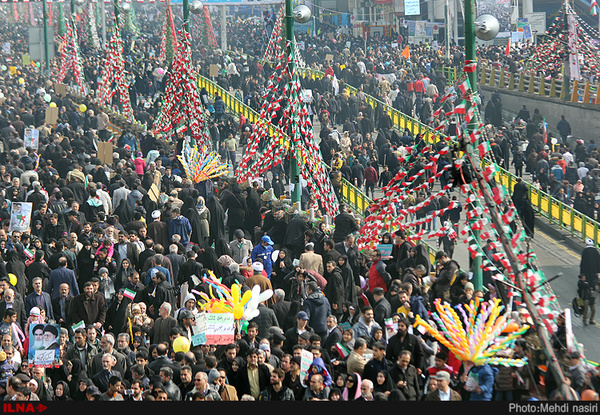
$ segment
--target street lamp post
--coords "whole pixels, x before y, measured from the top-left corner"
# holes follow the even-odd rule
[[[190,9],[189,4],[189,0],[183,0],[183,24],[184,30],[190,34],[189,17]]]
[[[49,52],[48,19],[49,17],[47,7],[47,0],[43,0],[43,25],[44,47],[44,53],[45,67],[48,74],[50,70],[50,60],[49,56],[50,56]]]
[[[294,53],[295,55],[294,38],[294,21],[301,23],[305,23],[311,19],[311,13],[308,7],[302,5],[295,8],[293,6],[293,0],[285,0],[285,10],[286,38],[286,55],[288,70],[291,75],[294,71],[295,63]],[[294,185],[292,193],[292,202],[295,206],[297,211],[301,211],[301,192],[302,190],[300,176],[300,161],[292,150],[290,153],[290,183]]]
[[[549,367],[566,400],[577,400],[571,389],[567,387],[567,383],[560,364],[552,348],[547,328],[541,321],[541,316],[533,300],[535,289],[531,289],[527,284],[515,254],[511,248],[510,242],[500,219],[501,214],[498,207],[488,189],[484,186],[485,180],[481,171],[481,163],[470,141],[466,148],[467,157],[475,173],[476,179],[479,183],[484,202],[490,211],[491,222],[495,228],[498,235],[498,239],[504,248],[510,267],[516,278],[518,287],[522,294],[522,300],[531,314],[534,325],[546,349]],[[477,37],[483,40],[491,40],[496,36],[499,30],[499,24],[496,18],[490,15],[483,15],[478,17],[477,21],[474,20],[474,0],[464,0],[465,46],[465,59],[471,66],[471,70],[467,72],[471,89],[478,102],[477,91],[477,82],[475,38]],[[475,290],[482,282],[475,280],[481,278],[481,257],[478,262],[474,260],[473,279]],[[479,120],[474,120],[474,123],[468,123],[466,133],[468,138]],[[478,238],[477,232],[473,231],[474,236]]]
[[[293,0],[285,0],[285,12],[286,34],[286,55],[289,73],[293,73],[294,67],[294,53],[295,51],[293,46],[294,36]],[[296,209],[300,211],[301,205],[301,190],[299,161],[296,157],[293,151],[290,154],[290,183],[294,185],[291,196],[292,204],[296,204]]]

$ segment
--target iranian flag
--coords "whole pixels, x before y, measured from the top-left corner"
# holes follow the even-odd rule
[[[135,298],[136,294],[137,293],[133,290],[129,289],[125,289],[123,293],[124,297],[128,298],[132,300]]]
[[[340,342],[338,342],[335,347],[342,359],[346,358],[350,354],[350,350]]]

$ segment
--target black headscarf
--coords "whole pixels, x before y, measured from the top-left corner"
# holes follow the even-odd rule
[[[202,263],[204,268],[211,270],[215,274],[216,278],[220,279],[224,278],[222,265],[218,261],[218,257],[214,248],[210,247],[206,247],[203,251],[198,251],[198,261]]]
[[[55,401],[68,401],[72,400],[70,396],[70,388],[67,382],[60,380],[62,381],[58,381],[56,386],[62,385],[63,387],[63,394],[61,397],[57,397],[55,393]],[[56,389],[56,387],[55,386],[55,391]]]
[[[126,224],[132,221],[134,216],[133,211],[130,205],[126,199],[122,199],[119,204],[114,210],[114,214],[118,216],[120,224]]]
[[[385,381],[381,385],[375,380],[373,383],[373,393],[381,392],[384,393],[396,389],[394,382],[389,374],[386,370],[380,370],[377,374],[381,373],[385,376]]]
[[[199,246],[203,247],[205,243],[202,237],[201,222],[200,216],[196,208],[196,200],[193,196],[189,196],[185,198],[185,199],[181,209],[181,214],[186,217],[189,221],[192,228],[192,233],[189,241]]]
[[[210,241],[213,242],[219,241],[221,239],[226,239],[225,232],[225,211],[219,200],[213,196],[209,196],[206,202],[206,205],[210,212],[210,220],[209,225],[210,233]]]

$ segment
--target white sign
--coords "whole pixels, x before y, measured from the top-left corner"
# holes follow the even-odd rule
[[[29,147],[35,150],[37,150],[39,145],[39,130],[30,128],[25,128],[24,133],[24,144],[25,148]]]
[[[528,20],[531,30],[535,34],[544,34],[546,31],[546,12],[534,12],[532,13],[525,13],[524,15]]]
[[[13,202],[11,208],[11,213],[9,227],[9,231],[28,232],[30,229],[30,224],[32,213],[32,203],[28,202]]]
[[[221,345],[229,344],[234,342],[235,327],[234,326],[234,318],[233,313],[200,313],[196,315],[196,330],[194,330],[199,332],[193,336],[192,343],[194,346],[198,344]]]
[[[301,98],[302,102],[308,103],[312,103],[313,101],[313,97],[312,90],[310,89],[303,89],[301,92]]]
[[[418,0],[405,0],[404,5],[405,10],[405,14],[406,16],[419,15],[421,14],[420,7],[420,1]]]

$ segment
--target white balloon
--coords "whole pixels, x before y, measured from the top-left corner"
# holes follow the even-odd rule
[[[251,294],[251,298],[256,299],[260,294],[260,286],[258,285],[254,285],[251,291],[252,295]]]
[[[257,309],[259,303],[256,298],[251,298],[246,304],[245,311],[251,312]]]
[[[273,290],[269,289],[267,289],[258,296],[258,302],[261,303],[266,301],[270,298],[271,298],[273,294]]]
[[[250,311],[246,310],[244,313],[242,318],[247,321],[249,321],[256,317],[260,314],[259,310],[255,309],[256,310]]]

